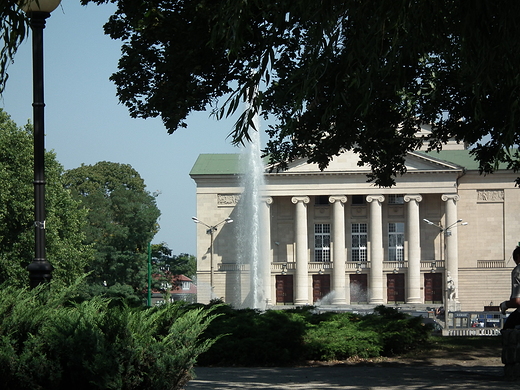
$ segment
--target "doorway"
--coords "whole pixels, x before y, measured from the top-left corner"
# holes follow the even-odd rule
[[[288,304],[292,304],[294,300],[293,297],[293,275],[276,275],[276,304],[281,304],[283,305]]]
[[[313,302],[320,300],[328,294],[330,293],[330,275],[326,274],[321,275],[313,275],[312,279],[313,287]]]
[[[350,304],[363,303],[367,303],[368,301],[367,276],[367,274],[350,274]]]
[[[387,274],[387,302],[392,302],[396,303],[405,301],[405,274]]]
[[[424,273],[424,299],[425,303],[443,303],[443,291],[442,286],[443,282],[442,277],[442,273]]]

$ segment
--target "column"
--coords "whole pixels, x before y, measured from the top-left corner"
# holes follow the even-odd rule
[[[407,214],[407,223],[406,230],[408,237],[408,258],[407,293],[407,303],[422,303],[421,292],[421,285],[420,272],[421,266],[420,227],[419,204],[422,200],[422,196],[417,194],[415,195],[404,195],[404,201],[408,203]]]
[[[365,198],[370,205],[369,232],[371,269],[370,270],[369,303],[374,304],[383,304],[383,261],[384,257],[383,244],[382,208],[385,197],[382,195],[370,195]]]
[[[330,196],[329,201],[333,206],[333,229],[332,233],[333,251],[333,281],[332,286],[335,293],[332,303],[335,304],[346,304],[346,291],[347,285],[345,272],[346,268],[345,227],[345,218],[344,205],[347,200],[347,196]]]
[[[272,197],[263,197],[261,204],[261,226],[260,230],[261,234],[261,253],[262,265],[261,270],[262,274],[260,275],[263,282],[263,286],[265,303],[268,305],[272,303],[271,278],[271,265],[272,261],[271,256],[271,235],[270,231],[271,227],[270,220],[271,220],[270,213],[270,206],[273,202]]]
[[[454,284],[455,290],[455,301],[458,297],[458,249],[457,226],[458,217],[457,216],[457,206],[456,204],[459,199],[458,194],[444,194],[440,197],[445,203],[445,228],[444,232],[445,248],[445,259],[446,265],[445,264],[446,278],[449,272]]]
[[[295,305],[309,304],[309,299],[308,293],[309,288],[308,281],[308,243],[307,220],[307,205],[310,200],[306,195],[301,197],[294,197],[290,200],[296,205],[296,221],[295,230],[296,252],[295,298]]]

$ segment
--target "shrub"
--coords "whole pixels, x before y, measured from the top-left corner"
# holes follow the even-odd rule
[[[272,310],[264,312],[250,309],[235,310],[226,305],[220,305],[217,310],[221,316],[211,323],[203,335],[211,339],[223,335],[210,349],[199,357],[199,364],[204,365],[280,366],[298,363],[304,360],[342,360],[352,357],[368,358],[380,356],[389,356],[405,352],[422,345],[428,339],[431,329],[423,324],[420,318],[410,316],[391,308],[382,306],[375,308],[374,313],[367,315],[330,312],[316,314],[312,307],[299,308],[292,310]]]
[[[315,325],[311,325],[307,331],[304,338],[306,354],[306,358],[310,360],[322,360],[326,361],[335,360],[342,360],[356,356],[362,358],[367,358],[379,356],[382,350],[380,334],[373,330],[360,328],[357,323],[352,321],[352,317],[346,313],[343,314],[327,315],[327,318]]]
[[[189,308],[184,304],[166,305],[152,309],[120,307],[110,308],[110,299],[99,297],[78,303],[72,302],[73,288],[57,291],[47,291],[43,288],[32,290],[20,290],[4,287],[0,296],[0,376],[5,390],[42,389],[121,389],[127,390],[142,389],[167,390],[180,389],[191,378],[193,366],[199,354],[207,350],[215,340],[209,339],[200,342],[199,337],[216,316],[211,309]]]
[[[270,310],[265,312],[249,309],[234,310],[229,306],[221,306],[216,312],[223,315],[212,322],[205,334],[210,339],[223,335],[208,351],[199,357],[199,364],[204,365],[236,365],[249,366],[260,365],[264,366],[287,365],[302,359],[303,349],[302,341],[306,326],[302,316],[290,312]]]

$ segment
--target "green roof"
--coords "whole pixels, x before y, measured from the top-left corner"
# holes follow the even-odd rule
[[[190,172],[190,175],[198,175],[237,174],[239,173],[239,162],[240,154],[200,154]]]
[[[190,175],[233,175],[241,173],[240,166],[240,153],[234,154],[200,154],[190,172]],[[439,152],[432,151],[432,152],[417,151],[416,153],[433,158],[437,160],[454,164],[469,170],[479,170],[479,163],[474,159],[469,150],[443,150]],[[505,164],[500,164],[499,169],[507,169]]]
[[[468,170],[479,170],[479,162],[475,160],[475,157],[470,154],[470,150],[443,150],[439,152],[432,151],[430,152],[422,152],[418,151],[417,154],[423,154],[436,159],[456,164]],[[507,164],[503,163],[499,163],[498,169],[507,169]]]
[[[434,151],[428,152],[417,151],[416,153],[425,155],[441,161],[449,162],[470,170],[478,170],[478,163],[470,154],[469,150],[443,150],[438,152]]]

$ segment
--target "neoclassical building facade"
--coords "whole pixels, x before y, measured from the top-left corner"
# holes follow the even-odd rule
[[[286,171],[274,173],[265,172],[260,201],[261,280],[264,300],[271,305],[311,305],[326,299],[336,305],[361,304],[425,304],[435,306],[444,305],[450,297],[458,303],[458,310],[483,310],[485,306],[495,306],[510,296],[510,272],[514,264],[510,254],[520,240],[520,190],[514,186],[515,173],[501,169],[488,176],[480,175],[477,164],[462,146],[450,144],[440,153],[412,152],[406,158],[407,173],[397,178],[397,185],[391,188],[381,188],[367,182],[368,167],[358,167],[358,156],[348,151],[334,158],[327,169],[320,171],[317,166],[303,161],[293,162]],[[198,266],[197,277],[199,302],[208,302],[213,296],[240,305],[248,294],[248,283],[243,280],[252,273],[248,265],[237,261],[241,225],[237,223],[241,205],[243,172],[237,154],[205,154],[199,156],[190,173],[197,186],[197,252]]]

